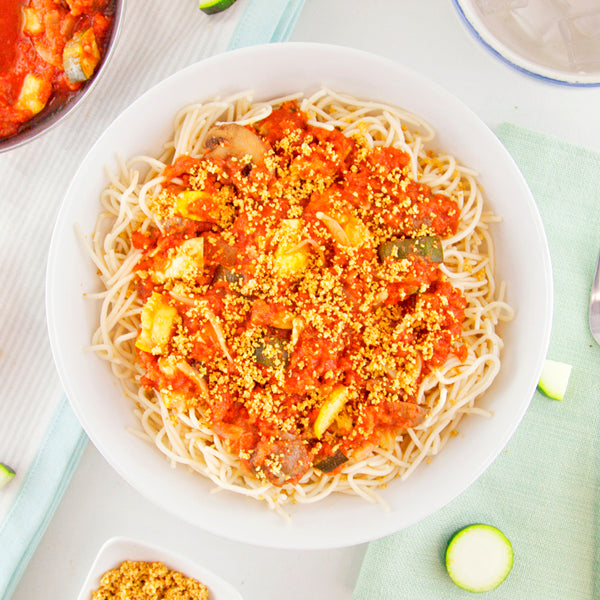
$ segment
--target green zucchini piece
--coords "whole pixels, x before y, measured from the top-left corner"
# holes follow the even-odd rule
[[[410,238],[389,240],[381,244],[378,249],[378,253],[379,257],[382,261],[387,258],[399,259],[399,260],[407,258],[411,255],[417,255],[428,259],[432,262],[439,263],[443,262],[443,250],[440,236],[424,236],[417,238]]]
[[[213,283],[219,281],[226,281],[231,285],[242,285],[243,283],[244,275],[240,273],[235,272],[226,267],[222,265],[218,265],[215,271],[213,279]]]
[[[222,11],[231,6],[237,0],[200,0],[199,5],[200,10],[201,10],[207,14],[214,14]]]
[[[15,472],[12,468],[7,465],[0,463],[0,488],[7,484],[11,480],[15,477]]]
[[[544,364],[541,376],[537,387],[547,396],[558,401],[562,401],[565,395],[568,385],[572,368],[569,364],[547,359]]]
[[[314,465],[316,468],[325,473],[329,473],[341,465],[348,461],[348,459],[341,450],[338,449],[335,453],[323,459]]]
[[[513,550],[510,541],[500,530],[493,526],[484,524],[474,524],[462,529],[453,536],[448,545],[445,557],[447,572],[454,583],[459,587],[468,591],[477,593],[490,591],[498,587],[507,577],[513,567]]]
[[[254,357],[257,363],[270,368],[278,368],[282,366],[287,369],[289,361],[289,353],[287,349],[287,341],[279,337],[268,337],[263,339],[254,351]]]

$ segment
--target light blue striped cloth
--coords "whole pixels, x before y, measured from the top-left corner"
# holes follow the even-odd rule
[[[17,477],[0,491],[0,600],[10,598],[67,487],[87,442],[87,438],[62,393],[51,359],[46,335],[43,296],[45,264],[53,221],[69,181],[83,157],[98,136],[123,109],[148,88],[170,74],[198,60],[224,51],[255,44],[285,41],[289,36],[305,0],[239,0],[226,11],[209,16],[198,10],[196,0],[128,0],[122,32],[110,69],[99,83],[92,96],[65,121],[43,137],[0,157],[0,180],[4,189],[0,193],[2,216],[0,220],[0,303],[4,323],[0,331],[0,377],[3,382],[3,397],[0,403],[0,462],[7,462],[17,470]]]

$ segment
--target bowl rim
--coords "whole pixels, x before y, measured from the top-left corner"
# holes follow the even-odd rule
[[[414,524],[440,509],[470,486],[489,466],[503,449],[522,419],[533,396],[549,343],[553,303],[552,275],[549,251],[542,221],[528,186],[509,153],[494,134],[468,106],[437,84],[395,61],[364,51],[336,45],[305,42],[286,42],[244,48],[210,57],[180,70],[148,90],[120,114],[100,137],[83,160],[67,191],[56,220],[49,251],[46,276],[46,313],[52,352],[60,378],[74,411],[94,444],[118,473],[144,496],[165,510],[220,536],[255,545],[284,548],[309,549],[340,547],[366,542]],[[539,323],[535,345],[530,342],[533,355],[527,357],[527,372],[517,410],[510,417],[510,426],[502,428],[491,447],[486,447],[483,455],[477,457],[467,477],[457,483],[452,481],[442,495],[419,507],[409,519],[396,513],[393,519],[377,505],[378,513],[365,512],[361,528],[346,528],[342,534],[331,535],[338,523],[348,513],[346,500],[336,496],[338,511],[329,528],[329,520],[317,531],[315,522],[303,530],[302,521],[290,529],[282,526],[281,518],[261,505],[259,510],[269,512],[277,522],[266,521],[270,530],[265,534],[257,529],[263,522],[250,523],[243,531],[236,529],[236,516],[225,523],[212,521],[209,507],[203,504],[204,514],[183,514],[163,498],[153,496],[152,473],[145,478],[133,474],[107,442],[97,437],[94,430],[96,424],[89,421],[82,406],[70,373],[69,354],[76,351],[62,342],[57,317],[64,295],[57,278],[70,276],[60,263],[61,249],[68,242],[60,236],[72,233],[73,222],[69,220],[78,180],[82,178],[88,163],[100,155],[112,132],[133,112],[149,105],[155,110],[156,98],[166,89],[198,76],[198,72],[220,73],[237,60],[258,61],[264,71],[269,60],[281,63],[284,57],[298,59],[307,55],[323,58],[326,69],[338,59],[356,61],[363,67],[375,65],[396,77],[390,85],[407,78],[410,83],[424,86],[435,99],[442,99],[463,116],[468,116],[478,134],[484,134],[496,158],[501,157],[503,165],[509,167],[513,182],[523,196],[526,213],[532,224],[539,253],[539,273],[544,289],[535,313]],[[231,505],[250,516],[249,521],[263,518],[255,509],[232,501]],[[300,65],[296,69],[304,69],[302,77],[313,77],[308,65]],[[215,93],[212,87],[202,98],[214,97]],[[313,85],[323,83],[313,79]],[[175,112],[169,112],[171,120]],[[184,101],[178,100],[180,108]]]
[[[545,82],[562,85],[569,87],[595,87],[600,86],[600,73],[594,74],[585,74],[546,67],[526,58],[505,45],[490,31],[479,17],[474,9],[472,0],[452,0],[453,3],[462,23],[473,37],[494,56],[507,65],[526,75]]]
[[[111,60],[115,53],[120,37],[126,9],[126,0],[113,0],[115,7],[114,19],[109,40],[99,68],[90,81],[69,100],[55,111],[45,115],[32,126],[12,136],[0,140],[0,153],[7,152],[23,146],[39,138],[61,124],[77,110],[91,94],[106,71]],[[34,119],[39,116],[35,114]]]

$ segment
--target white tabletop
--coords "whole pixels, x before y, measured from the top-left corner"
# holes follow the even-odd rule
[[[350,599],[366,546],[322,551],[285,551],[252,547],[226,540],[193,528],[177,518],[163,512],[137,493],[115,473],[90,443],[63,498],[13,596],[13,600],[59,600],[76,597],[94,558],[102,544],[111,536],[127,536],[166,546],[193,559],[226,579],[238,589],[246,600],[325,598],[335,600]],[[437,82],[466,103],[492,128],[503,122],[508,121],[600,151],[600,88],[575,88],[548,83],[522,74],[499,61],[474,41],[459,19],[450,0],[307,0],[291,40],[334,43],[362,49],[391,58]]]

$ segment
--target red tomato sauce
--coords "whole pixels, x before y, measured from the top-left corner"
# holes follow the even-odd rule
[[[298,481],[312,466],[321,469],[334,454],[344,460],[423,420],[425,411],[416,401],[422,377],[454,355],[464,359],[465,349],[461,336],[466,299],[442,274],[435,248],[458,230],[459,208],[453,200],[409,179],[409,156],[394,148],[370,149],[339,131],[313,126],[295,103],[287,103],[248,129],[254,134],[253,153],[229,155],[208,150],[201,158],[183,156],[164,170],[163,191],[150,206],[163,226],[133,233],[132,244],[143,252],[137,266],[137,291],[143,300],[158,298],[162,313],[142,312],[142,328],[136,344],[144,370],[143,385],[161,392],[169,409],[179,410],[198,409],[253,474],[277,485]],[[241,127],[227,132],[232,153],[242,136]],[[431,245],[416,247],[413,242],[425,239]],[[148,334],[158,324],[162,334]],[[202,210],[194,205],[201,198]]]
[[[26,0],[4,0],[0,5],[0,72],[5,72],[13,63],[16,51],[17,40],[19,36],[20,14],[21,7]]]
[[[75,58],[75,65],[83,64],[84,57],[92,56],[88,64],[95,70],[104,54],[114,16],[113,0],[66,0],[58,3],[53,0],[3,0],[0,6],[0,138],[7,138],[19,132],[22,127],[38,113],[57,109],[85,84],[86,80],[76,81],[68,77],[74,70],[65,73],[65,46],[87,30],[88,34],[77,48],[81,47],[83,54]],[[89,45],[90,40],[94,41],[95,47]],[[89,79],[94,75],[88,71]]]

